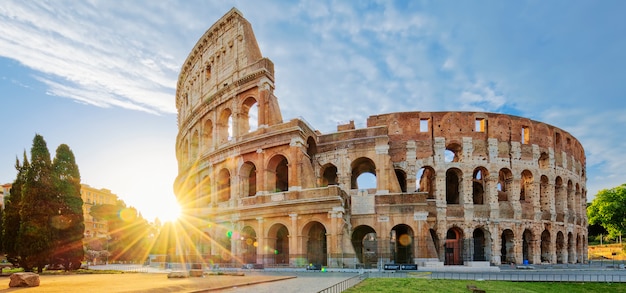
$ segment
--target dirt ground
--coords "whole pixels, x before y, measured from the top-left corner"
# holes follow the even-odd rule
[[[90,274],[68,275],[40,275],[40,286],[27,288],[9,288],[9,276],[0,276],[0,292],[79,292],[97,293],[112,292],[154,292],[158,293],[167,292],[206,292],[235,287],[294,278],[293,276],[250,276],[208,275],[204,277],[176,278],[167,278],[167,274],[147,273],[126,273],[122,274]]]

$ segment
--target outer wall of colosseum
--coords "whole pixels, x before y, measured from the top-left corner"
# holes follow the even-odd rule
[[[245,264],[300,267],[315,264],[331,267],[374,267],[389,263],[408,263],[434,267],[449,265],[482,266],[506,263],[575,263],[587,261],[587,239],[585,153],[579,141],[564,130],[522,117],[482,112],[406,112],[369,116],[366,129],[355,129],[353,122],[339,126],[336,133],[322,134],[300,119],[283,121],[274,89],[273,63],[262,56],[250,25],[237,10],[233,9],[216,22],[200,39],[188,57],[180,73],[176,97],[179,131],[176,142],[179,173],[174,185],[178,199],[195,219],[194,247],[186,250],[207,262],[240,267]],[[375,178],[374,188],[358,188],[365,175]]]

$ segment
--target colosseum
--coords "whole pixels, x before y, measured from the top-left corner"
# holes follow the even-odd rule
[[[274,64],[262,55],[250,24],[235,7],[205,32],[182,65],[177,87],[178,134],[176,140],[178,175],[174,183],[176,197],[193,219],[193,247],[186,253],[201,255],[204,261],[224,266],[303,267],[312,265],[330,268],[377,268],[389,264],[411,264],[426,268],[444,268],[448,266],[487,267],[500,264],[579,263],[587,260],[587,238],[585,152],[579,141],[568,132],[545,123],[511,115],[480,112],[403,112],[369,116],[365,128],[357,129],[352,121],[338,126],[336,132],[323,134],[301,119],[283,120],[275,93]],[[372,188],[359,187],[365,176],[371,177]]]

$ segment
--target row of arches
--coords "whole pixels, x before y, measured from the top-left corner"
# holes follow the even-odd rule
[[[195,183],[191,180],[189,190],[197,190],[201,193],[198,199],[197,206],[205,206],[211,203],[216,203],[229,201],[232,198],[235,179],[237,179],[241,189],[235,192],[243,197],[254,196],[260,191],[264,190],[258,186],[260,182],[264,182],[265,188],[271,192],[281,192],[288,191],[289,185],[289,162],[286,156],[278,153],[269,159],[266,166],[260,170],[267,170],[264,172],[260,172],[255,163],[251,161],[244,162],[239,168],[238,173],[234,174],[227,167],[219,168],[215,173],[213,180],[209,174],[203,176],[199,184],[200,188],[194,189]],[[238,178],[234,178],[236,174]]]
[[[501,229],[498,235],[492,235],[489,228],[477,225],[467,236],[465,231],[457,226],[451,226],[442,234],[430,228],[427,235],[416,235],[412,227],[406,224],[398,224],[386,233],[380,234],[370,225],[359,225],[352,230],[350,241],[355,253],[356,262],[367,268],[374,268],[383,263],[411,264],[421,257],[428,255],[428,251],[435,251],[437,259],[445,265],[463,265],[467,262],[516,263],[579,263],[584,261],[584,235],[545,228],[540,234],[536,234],[530,227],[523,229],[518,235],[510,228]],[[330,247],[326,227],[321,222],[311,221],[305,225],[294,235],[286,225],[279,223],[273,224],[264,233],[257,233],[256,229],[250,225],[246,225],[239,231],[232,231],[225,226],[208,233],[203,245],[210,247],[211,254],[218,257],[213,261],[225,263],[260,263],[279,266],[294,266],[310,264],[328,265]],[[340,253],[346,257],[350,254]],[[334,255],[340,255],[336,250]]]
[[[323,224],[317,221],[312,221],[301,227],[297,237],[289,231],[286,225],[278,223],[272,225],[263,233],[257,233],[256,229],[248,224],[239,231],[234,231],[226,225],[217,228],[210,232],[205,233],[201,246],[211,253],[215,262],[244,264],[251,263],[262,263],[267,265],[284,266],[304,265],[310,263],[328,266],[328,244],[326,228]],[[295,243],[290,243],[291,239],[301,239],[300,247],[294,247]]]
[[[259,124],[258,103],[256,97],[250,96],[241,101],[241,103],[231,108],[227,107],[222,109],[217,113],[197,125],[182,142],[180,146],[179,162],[186,162],[195,161],[201,153],[215,149],[220,145],[229,142],[235,137],[241,136],[257,129]]]

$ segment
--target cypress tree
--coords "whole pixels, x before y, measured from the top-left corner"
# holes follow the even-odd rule
[[[28,159],[25,152],[22,166],[16,157],[16,162],[15,167],[18,172],[16,178],[12,184],[9,197],[5,199],[5,208],[3,216],[2,245],[8,261],[19,267],[19,258],[16,244],[21,223],[20,213],[22,193],[22,189],[26,175],[26,171],[29,167]]]
[[[62,264],[66,270],[71,270],[80,268],[81,262],[84,257],[84,253],[82,240],[84,236],[84,220],[82,208],[83,204],[80,193],[80,173],[73,153],[67,144],[62,144],[57,148],[55,157],[53,161],[53,173],[54,183],[57,199],[55,210],[58,214],[53,216],[51,223],[52,223],[55,240],[54,264]]]
[[[21,223],[17,243],[18,252],[20,257],[20,265],[27,271],[32,271],[35,266],[40,274],[43,270],[44,266],[49,263],[51,253],[53,246],[53,233],[50,225],[51,217],[55,211],[56,195],[52,178],[52,165],[49,152],[45,141],[41,135],[37,134],[34,138],[31,150],[31,161],[30,166],[27,170],[22,192],[22,199],[20,211]]]

